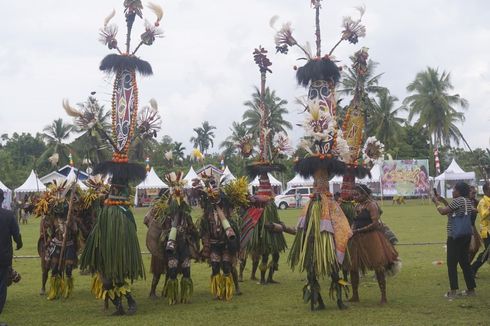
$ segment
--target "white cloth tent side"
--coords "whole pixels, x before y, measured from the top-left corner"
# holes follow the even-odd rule
[[[361,179],[357,178],[355,179],[355,183],[370,184],[370,187],[373,191],[373,193],[377,194],[381,192],[381,164],[376,164],[370,169],[371,177],[367,176]],[[329,182],[329,187],[332,194],[338,191],[340,191],[343,180],[343,176],[334,176]]]
[[[457,163],[453,158],[451,163],[446,170],[439,175],[435,177],[435,185],[441,196],[448,198],[452,198],[452,192],[450,188],[458,181],[462,181],[466,182],[470,184],[474,184],[476,179],[475,172],[465,172]]]
[[[188,181],[184,188],[188,188],[187,189],[192,187],[192,180],[198,178],[198,176],[196,172],[195,171],[192,166],[191,166],[187,174],[185,175],[184,180]]]
[[[223,172],[223,174],[221,178],[226,178],[225,184],[230,182],[234,180],[236,180],[236,178],[231,172],[228,167],[229,166],[226,166]]]
[[[311,177],[307,179],[298,174],[297,173],[294,177],[294,178],[287,182],[287,188],[300,187],[302,186],[307,187],[312,187],[314,182],[314,179]]]
[[[268,173],[269,180],[272,187],[279,187],[279,194],[282,190],[282,183],[278,180],[270,173]],[[259,185],[259,179],[257,175],[256,177],[253,181],[249,183],[249,189],[251,193],[253,187],[258,187]]]
[[[15,194],[15,195],[23,193],[31,193],[42,192],[46,191],[46,187],[39,179],[36,175],[34,171],[32,170],[29,176],[23,184],[19,187],[14,190]]]
[[[4,200],[1,207],[5,209],[11,209],[12,197],[12,191],[7,187],[0,181],[0,189],[3,190],[4,194]]]
[[[77,178],[74,168],[72,166],[72,168],[66,178],[66,180],[68,184],[72,184]],[[88,188],[81,180],[77,180],[77,184],[80,188],[82,190],[87,190]]]
[[[147,172],[146,178],[139,184],[136,187],[136,191],[134,199],[134,205],[138,207],[139,193],[141,190],[156,189],[162,189],[169,188],[167,184],[166,184],[160,179],[152,167],[149,172]]]

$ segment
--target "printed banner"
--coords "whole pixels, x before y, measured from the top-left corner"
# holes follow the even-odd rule
[[[402,160],[384,161],[382,168],[382,192],[384,196],[428,196],[430,192],[430,186],[428,170],[429,163],[427,159],[421,160]]]

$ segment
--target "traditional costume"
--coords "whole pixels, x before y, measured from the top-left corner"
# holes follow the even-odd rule
[[[343,176],[341,191],[341,200],[340,205],[351,225],[355,216],[353,195],[356,177],[363,178],[370,173],[367,163],[363,161],[362,146],[364,139],[365,117],[364,89],[362,89],[360,83],[355,84],[354,95],[347,109],[342,126],[342,131],[349,147],[350,154],[346,159],[346,170]],[[351,58],[352,64],[350,71],[359,78],[365,78],[367,72],[367,65],[368,53],[366,47],[355,53]]]
[[[162,197],[156,205],[151,209],[151,213],[149,219],[149,228],[147,236],[147,245],[152,253],[152,271],[154,275],[150,296],[154,291],[158,282],[155,277],[162,273],[162,268],[167,275],[163,291],[163,295],[168,298],[169,304],[176,304],[177,302],[186,303],[190,302],[193,292],[193,282],[191,278],[191,258],[199,259],[199,239],[197,229],[194,224],[190,214],[191,208],[185,199],[184,186],[186,182],[183,178],[182,172],[175,173],[173,172],[165,176],[165,180],[170,188],[170,192],[169,197]],[[182,274],[180,285],[177,279],[178,272]],[[161,231],[156,240],[155,229]]]
[[[381,210],[377,204],[371,197],[371,191],[366,185],[357,185],[354,190],[358,192],[356,200],[358,202],[355,207],[356,216],[352,225],[354,234],[349,242],[349,251],[351,259],[351,279],[353,292],[351,300],[353,302],[359,301],[358,289],[359,281],[359,272],[365,273],[368,269],[375,271],[377,280],[381,291],[381,303],[387,303],[385,273],[399,264],[397,252],[393,245],[386,236],[379,219],[381,214]]]
[[[280,253],[284,251],[287,247],[283,232],[285,230],[295,233],[291,229],[286,227],[279,219],[277,208],[274,201],[274,193],[267,173],[274,171],[283,171],[285,166],[273,162],[279,155],[290,148],[286,136],[279,133],[273,142],[270,135],[271,130],[268,124],[269,113],[264,101],[266,79],[266,75],[270,70],[271,63],[266,56],[267,52],[264,48],[260,47],[253,52],[255,62],[259,67],[261,76],[260,99],[260,111],[261,109],[259,144],[259,156],[257,160],[247,166],[247,172],[252,179],[258,176],[259,180],[259,187],[257,192],[252,198],[253,206],[248,209],[244,215],[241,230],[240,248],[251,254],[253,259],[252,279],[254,278],[259,259],[261,259],[260,268],[260,284],[274,283],[273,276],[274,272],[278,270]],[[265,277],[268,268],[269,272],[267,281]],[[270,254],[273,260],[268,264]],[[246,148],[245,144],[241,144],[240,148]],[[246,137],[245,142],[250,139]]]
[[[200,178],[193,181],[193,193],[200,198],[200,203],[203,210],[203,216],[198,224],[203,247],[201,254],[202,258],[209,261],[212,269],[211,280],[211,293],[215,299],[226,300],[228,301],[232,299],[234,293],[233,272],[233,266],[236,262],[239,246],[239,231],[238,227],[231,218],[233,214],[234,209],[248,205],[248,196],[246,179],[242,178],[232,181],[225,185],[219,183],[211,176],[205,174],[201,174]]]
[[[35,211],[36,215],[42,217],[41,224],[41,232],[38,244],[38,252],[41,258],[43,277],[42,292],[44,292],[44,288],[48,275],[49,270],[51,271],[50,286],[47,296],[47,300],[53,300],[61,297],[68,298],[72,293],[74,284],[72,272],[77,266],[78,259],[77,255],[78,245],[77,240],[78,232],[78,228],[76,220],[73,216],[75,201],[76,184],[71,189],[70,197],[66,199],[66,194],[70,189],[70,185],[65,181],[60,184],[54,182],[41,197],[36,204]]]
[[[303,124],[306,134],[301,143],[308,155],[295,163],[295,171],[305,178],[314,177],[314,192],[298,223],[297,233],[288,258],[291,268],[307,272],[307,283],[303,290],[303,296],[306,302],[310,301],[311,309],[321,309],[325,307],[320,291],[319,278],[327,276],[331,277],[330,296],[336,298],[338,309],[346,308],[342,299],[342,291],[347,287],[347,282],[341,278],[341,272],[348,262],[347,243],[352,234],[346,217],[339,205],[332,197],[329,191],[329,178],[335,175],[343,175],[346,170],[346,161],[350,158],[349,146],[342,133],[337,127],[335,87],[340,77],[340,70],[331,58],[332,52],[343,41],[357,44],[358,38],[365,35],[365,28],[361,23],[361,19],[354,21],[350,17],[344,18],[343,29],[340,39],[327,55],[321,56],[321,41],[319,17],[321,0],[310,1],[316,13],[316,55],[314,56],[293,37],[290,24],[284,24],[275,37],[277,52],[287,53],[290,46],[298,46],[306,56],[307,64],[297,69],[296,75],[298,84],[309,88],[305,109],[307,117]]]
[[[136,224],[130,208],[130,197],[129,180],[142,180],[145,176],[145,170],[143,166],[133,163],[128,163],[129,146],[136,135],[138,104],[138,88],[136,82],[136,71],[142,75],[152,75],[152,69],[149,63],[138,58],[135,54],[142,44],[151,45],[161,33],[158,28],[163,12],[159,6],[149,5],[150,9],[157,15],[154,25],[146,21],[145,30],[137,47],[131,52],[131,33],[136,16],[142,17],[142,5],[140,0],[125,0],[124,4],[127,30],[125,52],[120,51],[116,38],[117,26],[109,23],[115,12],[106,18],[104,25],[100,32],[101,40],[110,49],[116,49],[119,54],[110,54],[103,59],[100,65],[102,71],[115,74],[112,101],[112,137],[107,137],[114,150],[112,161],[101,163],[94,169],[94,174],[111,175],[111,181],[109,194],[97,216],[97,221],[87,240],[81,259],[81,268],[89,270],[96,275],[93,286],[94,293],[105,300],[111,300],[116,307],[116,315],[125,314],[121,300],[124,295],[128,302],[128,314],[136,313],[136,303],[131,294],[127,280],[131,282],[145,275],[144,268],[136,232]]]

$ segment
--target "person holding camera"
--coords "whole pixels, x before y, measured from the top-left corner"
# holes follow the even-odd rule
[[[0,188],[0,315],[2,312],[6,301],[7,291],[7,287],[9,284],[9,280],[11,276],[13,255],[12,238],[16,242],[17,250],[21,249],[23,245],[19,229],[18,223],[12,211],[1,208],[4,198],[4,192]]]
[[[473,273],[469,261],[469,248],[472,234],[471,221],[471,214],[475,209],[471,200],[467,198],[470,192],[470,188],[468,184],[464,182],[457,182],[453,189],[453,199],[449,205],[442,197],[436,195],[432,199],[436,206],[439,213],[448,217],[447,228],[447,264],[450,287],[450,291],[445,294],[445,297],[452,299],[458,295],[458,280],[457,268],[458,262],[462,269],[467,289],[459,294],[472,296],[475,295],[475,290],[476,286]]]

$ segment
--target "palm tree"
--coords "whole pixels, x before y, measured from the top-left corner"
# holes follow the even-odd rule
[[[284,115],[288,113],[288,111],[284,106],[288,104],[288,101],[282,99],[276,95],[274,90],[270,90],[267,86],[264,97],[264,100],[268,115],[267,118],[267,125],[270,130],[269,142],[271,141],[276,133],[283,132],[287,135],[287,130],[292,130],[292,125],[289,121],[285,120]],[[260,120],[261,115],[260,104],[260,91],[256,86],[255,91],[252,95],[252,100],[249,100],[243,103],[248,109],[243,114],[243,125],[248,128],[248,132],[259,138]]]
[[[185,157],[185,156],[184,152],[186,148],[184,147],[182,142],[177,142],[176,140],[173,144],[173,148],[172,150],[173,156],[176,161],[183,161]]]
[[[202,153],[206,153],[209,148],[214,146],[213,140],[215,136],[214,132],[212,130],[217,128],[214,126],[210,125],[208,121],[204,121],[201,127],[193,128],[197,135],[190,138],[190,141],[193,142],[194,146],[199,148]]]
[[[234,121],[229,129],[232,133],[222,142],[219,147],[224,149],[223,156],[228,157],[230,156],[238,150],[238,146],[241,140],[248,135],[248,131],[246,126],[243,122],[241,123]]]
[[[466,110],[468,106],[468,102],[458,94],[448,94],[455,87],[451,84],[450,73],[443,71],[441,75],[437,69],[428,67],[426,71],[419,72],[416,76],[415,80],[407,86],[407,91],[413,94],[404,99],[404,104],[409,110],[409,114],[408,119],[411,121],[416,115],[418,118],[417,123],[425,126],[428,130],[431,136],[430,140],[432,145],[450,145],[450,141],[454,141],[458,144],[461,136],[461,132],[455,124],[464,121],[464,114],[458,111],[455,107],[459,106]]]
[[[372,118],[374,107],[374,99],[369,96],[374,95],[385,89],[385,88],[379,85],[379,80],[383,73],[375,74],[375,70],[378,65],[378,63],[369,59],[367,62],[366,70],[361,74],[354,68],[357,58],[353,56],[350,58],[354,65],[346,69],[348,70],[343,73],[343,77],[341,83],[342,87],[338,92],[343,95],[352,96],[358,96],[357,100],[364,109],[364,118],[366,129],[365,135],[373,134],[373,132],[370,128],[368,122]]]
[[[38,164],[42,164],[49,156],[53,157],[52,164],[57,166],[58,162],[58,159],[54,158],[53,155],[60,156],[66,161],[68,160],[69,154],[71,150],[70,146],[64,143],[63,142],[68,140],[73,129],[73,125],[69,124],[63,122],[62,118],[54,120],[49,126],[44,127],[42,135],[43,139],[46,141],[48,146],[44,153],[41,155],[37,161]]]
[[[398,117],[398,114],[406,108],[402,106],[395,109],[395,103],[399,100],[395,96],[391,96],[388,90],[386,89],[378,92],[377,99],[372,101],[372,113],[368,125],[368,129],[371,130],[378,140],[382,142],[388,149],[398,141],[403,131],[402,123],[404,123],[405,119]]]

